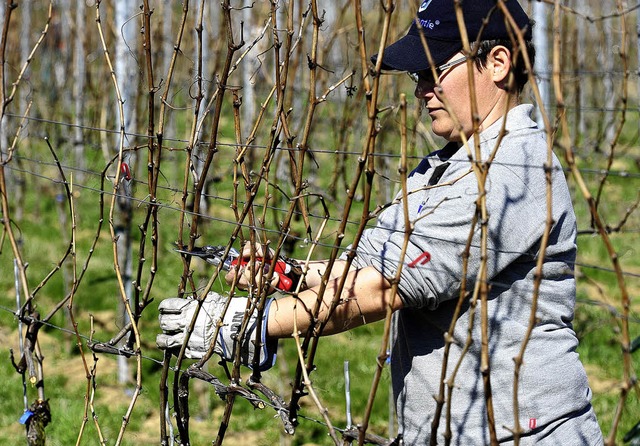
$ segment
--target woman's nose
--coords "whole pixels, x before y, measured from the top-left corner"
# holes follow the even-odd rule
[[[421,99],[426,98],[430,94],[434,94],[435,82],[423,79],[420,79],[416,85],[414,92],[415,97]]]

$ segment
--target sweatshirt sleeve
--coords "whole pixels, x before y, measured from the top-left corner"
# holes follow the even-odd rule
[[[473,231],[466,268],[467,290],[472,290],[481,267],[481,227],[487,225],[487,276],[489,280],[499,274],[510,264],[523,257],[534,258],[544,228],[546,216],[545,201],[545,181],[543,169],[495,163],[490,169],[486,185],[487,218],[483,222],[478,207],[478,182],[474,174],[462,175],[462,166],[448,170],[439,182],[444,185],[417,193],[410,194],[407,204],[413,229],[407,242],[404,229],[403,202],[391,207],[379,216],[376,226],[366,231],[357,249],[357,264],[361,266],[372,265],[388,278],[395,277],[405,242],[406,247],[399,284],[399,294],[405,306],[434,308],[444,300],[458,298],[461,288],[461,279],[465,270],[464,256],[470,235]]]

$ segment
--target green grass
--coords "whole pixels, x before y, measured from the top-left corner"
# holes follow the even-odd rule
[[[585,234],[579,238],[579,298],[574,325],[581,342],[579,352],[589,374],[594,393],[593,403],[605,435],[609,433],[623,378],[620,339],[620,294],[607,252],[600,238]],[[145,310],[140,325],[143,356],[142,388],[122,444],[133,445],[158,443],[159,361],[162,355],[155,347],[158,300],[175,295],[182,268],[180,257],[171,250],[178,235],[180,192],[174,189],[182,172],[183,159],[176,153],[165,154],[160,191],[158,269],[151,296],[156,300]],[[317,371],[310,375],[315,390],[337,428],[346,424],[343,370],[344,360],[350,360],[352,409],[355,422],[361,422],[370,389],[381,337],[380,323],[323,339],[316,358]],[[61,310],[50,322],[56,327],[44,327],[40,339],[45,359],[45,388],[54,419],[47,429],[49,444],[75,444],[83,418],[87,383],[73,335],[60,331],[58,327],[70,328],[68,319]],[[32,178],[23,203],[24,218],[14,223],[21,240],[21,251],[28,266],[30,290],[55,266],[67,248],[70,236],[67,226],[61,227],[56,196],[63,189],[46,178]],[[96,250],[72,306],[80,334],[90,334],[90,315],[94,315],[94,339],[108,341],[125,322],[116,314],[118,297],[108,225],[105,220]],[[0,316],[0,335],[3,347],[0,358],[0,371],[5,389],[0,404],[0,444],[24,443],[24,429],[17,422],[23,410],[21,378],[10,365],[8,347],[18,350],[17,323],[10,311],[15,307],[12,254],[6,241],[0,256],[0,289],[4,291]],[[113,445],[131,398],[132,383],[122,385],[117,382],[115,358],[101,354],[97,363],[95,411],[104,437]],[[283,431],[272,409],[255,410],[243,399],[237,399],[224,445],[245,444],[271,445],[279,442]],[[192,444],[208,444],[215,438],[224,405],[206,384],[191,384]],[[98,179],[90,176],[76,186],[75,206],[78,211],[77,246],[78,268],[84,263],[96,233],[98,218]],[[611,177],[601,206],[610,226],[621,220],[638,191],[625,178]],[[225,243],[233,227],[234,216],[227,201],[214,200],[208,217],[200,223],[201,243]],[[264,382],[288,400],[297,356],[292,340],[282,341],[276,368],[264,374]],[[291,445],[327,444],[327,429],[313,420],[322,420],[320,411],[309,397],[302,399],[301,420]],[[66,294],[72,271],[67,261],[62,272],[55,275],[37,295],[36,303],[43,316]],[[640,260],[633,249],[640,244],[638,234],[624,232],[610,236],[625,272],[640,273]],[[387,436],[389,375],[386,369],[377,394],[370,431]],[[626,285],[632,298],[630,325],[632,338],[640,335],[638,320],[640,282],[636,276],[626,276]],[[640,409],[637,393],[630,393],[618,431],[618,439],[637,422]],[[232,148],[224,147],[216,157],[215,174],[224,179],[230,177]],[[583,199],[574,193],[580,229],[588,228],[589,218]],[[81,445],[96,444],[98,436],[90,413]],[[192,262],[196,285],[208,279],[210,270],[205,264]],[[229,197],[232,184],[226,180],[215,182],[211,193]],[[322,243],[333,244],[339,224],[332,220],[323,234]],[[344,197],[329,203],[332,219],[341,217]],[[45,148],[34,143],[30,156],[49,159]],[[304,256],[309,246],[299,240],[294,246],[293,256]],[[332,154],[318,154],[318,162],[325,169],[332,165]],[[269,227],[276,228],[282,212],[268,211]],[[135,205],[134,223],[140,225],[147,207]],[[323,171],[313,174],[320,185],[326,185],[330,176]],[[91,167],[101,171],[103,161],[93,152]],[[362,203],[355,202],[351,220],[358,221]],[[590,190],[596,191],[598,176],[587,177]],[[134,195],[144,200],[146,186],[139,184]],[[223,370],[212,362],[209,371],[223,378]],[[303,223],[296,219],[292,230],[304,235]],[[58,178],[54,168],[42,169],[45,177]],[[149,278],[149,258],[144,265],[143,287]],[[638,228],[638,217],[634,213],[626,227]],[[138,250],[139,231],[133,229],[134,251]],[[319,204],[311,200],[313,213],[323,215]],[[320,247],[315,257],[324,257],[330,248]],[[634,371],[640,367],[640,353],[633,357]],[[349,225],[345,241],[350,240],[356,225]],[[600,167],[603,160],[592,160],[587,167]],[[93,365],[92,355],[83,347],[89,366]],[[35,398],[35,389],[28,387],[29,402]],[[314,231],[318,229],[320,219],[312,219]],[[355,169],[348,165],[349,182]],[[134,369],[136,360],[130,359],[128,363]],[[622,167],[633,169],[630,161]],[[147,256],[152,251],[147,242]]]
[[[152,444],[159,442],[158,411],[161,352],[155,348],[155,336],[159,330],[157,323],[157,303],[163,298],[175,295],[182,268],[180,257],[173,252],[173,243],[178,237],[180,193],[166,187],[176,185],[176,175],[181,174],[182,159],[169,155],[165,159],[160,191],[158,269],[152,293],[155,302],[145,309],[140,325],[142,344],[142,392],[138,399],[124,437],[124,445]],[[57,313],[41,331],[39,338],[44,355],[45,393],[50,402],[52,421],[47,428],[48,444],[75,444],[85,412],[87,389],[84,367],[73,335],[63,331],[71,328],[65,309]],[[343,362],[350,359],[352,366],[353,413],[356,420],[362,417],[368,394],[381,330],[377,325],[327,339],[320,348],[316,363],[319,372],[312,374],[314,388],[337,428],[345,426]],[[29,264],[28,271],[30,290],[55,267],[65,253],[70,241],[69,225],[62,225],[59,216],[65,214],[67,204],[59,205],[55,196],[64,189],[47,178],[33,181],[21,206],[25,217],[15,223],[23,257]],[[108,341],[125,322],[116,312],[119,298],[112,258],[112,246],[106,218],[110,198],[106,194],[104,223],[86,274],[73,302],[73,313],[81,335],[89,335],[93,316],[94,340]],[[97,362],[95,412],[102,435],[110,445],[115,441],[131,398],[134,383],[118,384],[115,358],[101,354]],[[246,444],[248,437],[255,444],[271,445],[278,442],[283,431],[272,409],[257,410],[238,397],[224,444]],[[74,203],[77,213],[76,244],[78,272],[82,268],[96,235],[99,220],[98,193],[99,181],[95,176],[76,181]],[[18,444],[24,441],[24,428],[17,422],[23,411],[21,376],[11,367],[6,349],[0,364],[0,375],[5,379],[6,397],[0,401],[0,444]],[[203,444],[215,439],[224,404],[209,386],[194,382],[191,387],[191,438],[193,444]],[[18,350],[17,322],[10,312],[16,306],[13,279],[13,256],[6,243],[0,258],[0,269],[5,272],[0,279],[0,285],[5,292],[0,315],[2,345]],[[277,368],[264,375],[265,382],[288,400],[297,355],[292,341],[284,341],[280,350]],[[201,223],[202,243],[226,243],[233,226],[234,217],[226,202],[221,206],[214,201],[210,216]],[[72,271],[70,257],[61,270],[50,279],[36,296],[35,304],[43,317],[68,291]],[[301,411],[301,420],[291,444],[305,444],[310,441],[325,442],[327,429],[315,421],[322,418],[319,410],[305,397]],[[386,374],[381,386],[370,431],[384,435],[387,422],[387,404],[389,380]],[[90,412],[81,444],[95,444],[99,436]],[[195,259],[192,264],[196,284],[202,284],[209,276],[211,269]],[[48,160],[48,151],[41,145],[35,144],[30,157]],[[229,177],[229,157],[222,153],[219,157],[221,175]],[[230,195],[231,184],[222,181],[209,193]],[[147,207],[135,204],[134,224],[142,222]],[[333,242],[337,223],[332,222],[324,238],[327,243]],[[89,367],[93,367],[93,358],[83,338],[83,349]],[[40,172],[46,177],[57,178],[57,170],[47,167]],[[223,368],[212,364],[209,371],[224,378]],[[36,398],[36,390],[29,385],[27,389],[29,404]],[[140,232],[133,228],[134,251],[137,252]],[[134,196],[144,198],[145,185],[138,185]],[[101,160],[96,156],[92,170],[101,171]],[[143,287],[149,277],[149,266],[144,264]],[[128,363],[132,371],[136,366],[135,360],[129,358]],[[340,216],[340,210],[334,207],[333,217]],[[320,248],[320,255],[326,254],[328,248]],[[299,233],[302,224],[295,221]],[[146,254],[152,248],[148,242]]]
[[[605,436],[611,431],[613,418],[618,406],[624,381],[622,345],[622,296],[616,275],[613,271],[613,263],[603,239],[597,235],[583,234],[578,239],[579,265],[578,302],[574,324],[580,343],[578,351],[589,375],[590,383],[594,392],[593,404]],[[624,283],[630,299],[629,328],[631,340],[640,336],[640,302],[637,297],[640,289],[640,261],[635,248],[640,245],[640,234],[636,231],[640,224],[640,219],[637,212],[631,214],[621,230],[610,234],[609,238],[624,276]],[[635,180],[613,174],[607,179],[598,210],[606,226],[614,228],[620,224],[637,197]],[[623,435],[640,420],[640,400],[637,392],[632,391],[628,395],[618,431],[617,444],[621,444]],[[591,217],[585,200],[581,193],[574,191],[574,200],[579,229],[586,230],[591,229]],[[587,158],[579,159],[581,168],[594,169],[604,168],[606,161],[603,154],[593,154]],[[638,172],[632,157],[622,156],[616,159],[613,168],[614,172]],[[587,171],[583,177],[592,196],[596,197],[602,176]],[[635,377],[640,366],[640,355],[636,352],[632,357],[630,374]]]

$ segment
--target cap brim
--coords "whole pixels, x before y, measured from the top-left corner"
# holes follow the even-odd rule
[[[424,70],[430,67],[429,61],[422,42],[418,35],[408,34],[384,49],[381,69],[385,70],[392,70],[412,72],[416,72]],[[428,47],[433,59],[433,62],[435,66],[442,64],[461,49],[461,42],[432,39],[428,39]],[[376,54],[371,59],[374,64],[377,62],[378,55]]]

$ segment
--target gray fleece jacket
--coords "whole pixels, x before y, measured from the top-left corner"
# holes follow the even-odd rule
[[[395,314],[391,367],[399,428],[406,444],[417,445],[428,444],[433,428],[439,444],[444,444],[444,432],[450,427],[453,445],[489,444],[489,433],[481,361],[481,301],[474,305],[470,297],[465,298],[455,324],[450,352],[445,358],[445,334],[452,323],[463,283],[465,246],[473,229],[465,280],[467,292],[472,292],[481,271],[481,226],[485,223],[488,231],[486,268],[490,290],[487,302],[488,326],[489,372],[498,440],[505,444],[512,443],[514,427],[514,361],[525,341],[534,299],[534,276],[548,213],[545,168],[548,150],[544,135],[529,117],[533,107],[521,104],[507,114],[505,134],[501,138],[502,118],[479,135],[482,161],[495,154],[486,183],[487,220],[475,220],[479,187],[466,150],[452,143],[424,158],[408,179],[408,210],[413,229],[403,261],[399,293],[405,307]],[[536,323],[527,343],[518,383],[519,423],[525,433],[520,444],[601,445],[602,436],[591,407],[591,392],[575,347],[579,344],[571,325],[575,300],[574,264],[576,253],[576,221],[567,184],[558,160],[553,155],[551,177],[551,214],[554,222],[544,255],[543,277],[537,301]],[[357,248],[356,267],[373,266],[389,279],[395,276],[405,241],[403,203],[400,199],[381,213],[375,226],[367,230]],[[442,399],[441,416],[436,423],[437,399]],[[441,395],[440,379],[443,368],[446,384]]]

